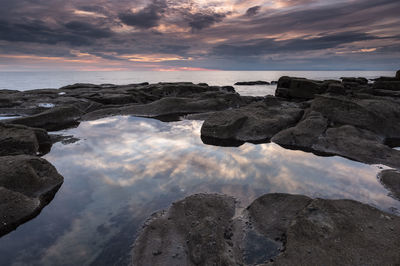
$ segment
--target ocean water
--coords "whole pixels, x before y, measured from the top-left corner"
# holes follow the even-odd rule
[[[177,82],[188,81],[196,83],[205,82],[211,85],[232,85],[239,81],[252,81],[257,80],[272,81],[276,81],[282,76],[292,76],[303,77],[321,80],[326,79],[337,79],[341,77],[358,77],[375,78],[381,76],[394,76],[396,71],[293,71],[187,71],[165,72],[140,71],[132,72],[123,71],[105,72],[54,72],[0,72],[0,89],[25,90],[48,88],[58,88],[67,85],[77,83],[84,83],[103,84],[101,83],[123,84],[147,82],[151,83],[164,82]],[[260,95],[273,94],[275,86],[234,86],[239,93],[249,95]]]
[[[236,197],[240,202],[241,207],[245,207],[256,198],[266,193],[280,192],[332,199],[353,199],[376,207],[384,211],[400,215],[400,201],[393,198],[377,179],[377,175],[385,166],[363,164],[340,157],[320,157],[310,153],[285,149],[275,144],[269,143],[255,145],[247,143],[239,147],[217,147],[203,144],[200,137],[201,121],[191,121],[163,122],[153,119],[128,116],[118,116],[80,123],[79,127],[52,133],[73,136],[80,140],[69,144],[57,143],[44,158],[51,162],[64,177],[64,183],[51,203],[43,209],[40,215],[0,239],[0,265],[125,265],[129,264],[131,247],[142,225],[151,214],[167,207],[173,202],[195,193],[205,192],[226,194]],[[43,77],[26,75],[26,87],[21,86],[21,73],[11,75],[4,79],[0,78],[2,85],[8,79],[9,89],[27,89],[47,87],[57,87],[76,82],[107,83],[125,84],[138,82],[181,81],[206,82],[212,85],[231,85],[237,81],[256,80],[274,80],[284,74],[323,79],[338,78],[342,76],[366,76],[371,78],[382,75],[390,76],[395,73],[377,72],[360,73],[312,72],[281,73],[277,72],[216,72],[158,73],[140,72],[125,73],[75,73],[74,78],[60,75],[49,75],[46,81]],[[274,86],[238,86],[238,91],[245,95],[260,95],[273,94]]]

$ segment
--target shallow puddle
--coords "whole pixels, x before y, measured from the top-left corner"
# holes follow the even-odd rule
[[[288,150],[274,144],[245,144],[237,148],[209,146],[202,143],[200,137],[201,121],[183,121],[166,123],[151,119],[122,116],[81,123],[78,128],[60,132],[65,135],[73,135],[81,141],[66,145],[57,143],[45,158],[51,162],[65,178],[64,184],[51,202],[38,217],[0,239],[0,257],[4,265],[36,264],[47,265],[97,265],[124,264],[128,262],[132,243],[146,218],[154,212],[167,207],[173,202],[193,193],[206,192],[223,193],[234,196],[240,200],[243,207],[264,193],[281,192],[333,199],[354,199],[377,207],[385,211],[399,214],[400,202],[388,196],[388,192],[375,177],[382,167],[367,165],[339,157],[319,157],[310,153]]]

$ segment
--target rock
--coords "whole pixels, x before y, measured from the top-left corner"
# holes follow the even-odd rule
[[[399,69],[396,73],[396,78],[399,79],[400,79],[400,71]]]
[[[383,144],[383,139],[374,133],[367,130],[359,129],[350,125],[346,125],[335,128],[329,128],[324,134],[319,137],[317,142],[311,146],[312,150],[327,154],[338,155],[368,164],[383,164],[391,167],[400,168],[400,151],[391,148]]]
[[[325,132],[328,126],[328,120],[321,114],[317,112],[312,111],[300,122],[294,127],[289,128],[279,132],[270,140],[284,147],[289,148],[295,148],[305,150],[311,150],[313,145],[313,144],[317,142],[319,137]]]
[[[50,202],[63,182],[63,177],[59,175],[55,168],[45,160],[34,156],[22,155],[16,156],[6,156],[0,157],[0,236],[1,236],[13,230],[21,224],[29,220],[38,215],[42,208]]]
[[[395,98],[400,98],[400,91],[386,90],[375,89],[371,91],[371,94],[379,96],[383,96]]]
[[[373,89],[378,90],[387,90],[400,91],[400,80],[396,80],[398,81],[376,81],[373,85]]]
[[[278,83],[278,81],[271,81],[271,83],[269,84],[273,85],[277,85]]]
[[[397,170],[385,170],[381,172],[380,172],[378,176],[379,179],[382,184],[391,192],[392,196],[400,200],[400,172]]]
[[[343,78],[339,78],[341,79],[343,83],[356,83],[361,85],[365,85],[368,84],[368,79],[361,77],[356,78],[354,77],[341,77]]]
[[[245,85],[249,86],[256,85],[270,85],[270,83],[265,81],[246,81],[244,82],[237,82],[233,85]]]
[[[132,115],[156,118],[166,116],[180,116],[189,114],[202,113],[223,110],[232,107],[237,107],[248,104],[249,99],[246,97],[242,97],[235,93],[230,93],[220,92],[209,92],[201,94],[198,98],[168,97],[166,97],[148,104],[143,104],[129,105],[116,108],[112,108],[104,109],[83,115],[83,120],[91,120],[112,115]],[[251,98],[254,100],[258,100],[258,98]]]
[[[344,95],[346,94],[346,89],[343,84],[339,84],[333,83],[331,84],[329,84],[327,91],[328,93]]]
[[[279,79],[276,91],[275,96],[279,97],[288,98],[311,99],[313,99],[317,93],[318,94],[324,93],[327,89],[328,85],[323,83],[323,82],[301,78],[290,77],[284,76]]]
[[[372,131],[383,137],[394,138],[400,136],[400,102],[391,100],[386,98],[372,97],[366,98],[348,97],[337,95],[318,95],[311,105],[312,110],[320,113],[326,117],[336,125],[351,125]]]
[[[13,155],[26,154],[33,155],[44,154],[50,151],[52,144],[49,136],[45,130],[36,128],[31,128],[19,125],[12,125],[8,124],[0,123],[0,156]]]
[[[79,124],[79,120],[83,112],[77,107],[72,105],[70,106],[64,106],[56,107],[44,112],[35,115],[7,120],[3,121],[12,124],[16,124],[23,125],[31,127],[43,128],[49,131],[55,131],[75,126]]]
[[[396,265],[400,260],[400,254],[397,247],[400,240],[400,217],[384,213],[370,206],[350,200],[336,200],[312,199],[305,196],[274,193],[261,196],[242,212],[235,215],[235,201],[230,197],[222,195],[206,194],[193,195],[175,203],[166,211],[155,214],[147,221],[132,250],[133,265],[262,265],[267,264],[280,265]]]
[[[202,194],[198,194],[186,198],[173,204],[168,211],[156,214],[147,223],[143,231],[135,242],[133,256],[133,265],[234,265],[234,260],[229,252],[230,247],[226,242],[224,236],[225,231],[235,213],[235,200],[228,196],[212,194],[208,195]]]
[[[210,139],[220,140],[232,140],[248,142],[259,142],[268,141],[274,135],[280,131],[296,124],[303,114],[303,110],[297,104],[283,101],[271,97],[262,102],[257,102],[238,109],[229,110],[218,112],[206,119],[202,126],[201,130],[202,140],[211,144],[213,143],[206,140]]]

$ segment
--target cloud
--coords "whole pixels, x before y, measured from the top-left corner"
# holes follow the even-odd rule
[[[200,13],[191,14],[189,17],[189,25],[192,29],[193,30],[201,30],[205,28],[209,27],[216,23],[220,22],[224,19],[226,15],[225,14],[215,13],[202,13],[198,12]]]
[[[247,8],[246,15],[247,16],[253,16],[258,14],[261,8],[261,6],[254,6],[252,7],[248,9]]]
[[[144,8],[138,11],[134,12],[120,13],[119,17],[123,23],[127,25],[136,27],[146,29],[152,28],[159,25],[159,22],[162,17],[164,12],[166,8],[166,3],[162,1],[155,1]]]

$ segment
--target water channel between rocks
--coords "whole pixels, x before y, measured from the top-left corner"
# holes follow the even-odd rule
[[[236,197],[240,202],[240,206],[245,207],[258,197],[266,193],[278,192],[334,199],[353,199],[399,215],[400,202],[389,196],[389,192],[380,184],[376,176],[381,170],[382,166],[363,164],[339,157],[321,157],[300,151],[287,150],[275,144],[245,144],[239,147],[217,147],[203,144],[200,137],[201,121],[162,122],[154,119],[124,116],[120,116],[82,123],[78,128],[57,132],[66,135],[72,135],[80,141],[67,144],[57,143],[44,158],[51,162],[66,180],[54,199],[37,218],[20,226],[17,230],[0,239],[0,256],[2,265],[19,265],[25,263],[47,265],[109,265],[110,262],[124,264],[128,262],[132,244],[145,219],[157,210],[166,208],[173,202],[195,193],[204,192],[222,193]]]

